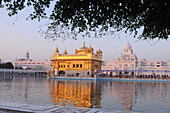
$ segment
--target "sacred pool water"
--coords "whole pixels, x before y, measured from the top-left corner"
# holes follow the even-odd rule
[[[7,75],[9,76],[0,75],[0,101],[8,100],[14,102],[38,103],[39,104],[49,104],[65,106],[71,106],[87,108],[101,108],[117,110],[126,111],[144,112],[151,113],[169,113],[170,109],[170,82],[134,82],[106,81],[107,82],[102,81],[98,81],[64,80],[56,80],[48,79],[44,76],[26,75]]]

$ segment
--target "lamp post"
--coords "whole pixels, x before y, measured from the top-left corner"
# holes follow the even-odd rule
[[[47,73],[48,77],[51,77],[50,72],[50,70],[48,70]]]
[[[52,77],[55,77],[55,70],[53,68],[51,72],[52,72]]]

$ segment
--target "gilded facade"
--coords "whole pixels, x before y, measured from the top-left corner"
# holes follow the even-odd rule
[[[95,69],[96,70],[101,70],[102,60],[102,51],[100,49],[94,53],[94,51],[92,47],[86,47],[84,42],[83,46],[79,50],[75,49],[75,54],[73,55],[69,55],[65,49],[63,53],[64,54],[60,54],[59,49],[57,48],[55,49],[55,53],[52,59],[52,68],[54,71],[56,76],[64,74],[70,76],[68,75],[79,76],[92,76]]]

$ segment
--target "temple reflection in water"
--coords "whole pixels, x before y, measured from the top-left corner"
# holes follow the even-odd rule
[[[53,80],[51,86],[51,92],[52,102],[58,105],[65,105],[77,107],[94,108],[100,108],[101,94],[101,88],[100,83],[96,82],[88,81],[65,81]]]
[[[165,83],[149,82],[122,82],[118,81],[106,82],[83,81],[69,80],[50,80],[51,86],[51,93],[52,103],[56,104],[57,105],[62,105],[78,107],[95,108],[105,108],[118,109],[133,110],[136,105],[141,103],[137,102],[142,98],[148,98],[148,100],[156,100],[158,101],[163,95],[163,97],[167,97],[170,92],[166,88],[170,85],[169,83]],[[145,101],[141,101],[147,105],[144,106],[150,105],[150,103],[145,103]]]

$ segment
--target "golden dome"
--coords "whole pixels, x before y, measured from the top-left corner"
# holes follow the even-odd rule
[[[83,48],[82,46],[79,50],[75,50],[75,54],[87,54],[89,50],[89,48],[87,47],[85,47],[85,43],[84,41]]]
[[[59,53],[59,49],[57,47],[55,50],[55,53]]]
[[[80,50],[85,50],[89,48],[85,47],[85,43],[84,41],[83,47],[80,48]]]
[[[67,54],[67,52],[68,51],[64,50],[63,54]]]

